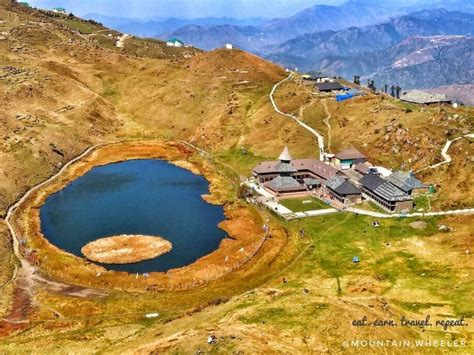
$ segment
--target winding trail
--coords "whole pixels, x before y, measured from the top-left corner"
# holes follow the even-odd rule
[[[83,158],[97,148],[110,143],[101,143],[90,147],[82,153],[68,162],[55,174],[46,180],[32,187],[14,204],[8,210],[5,218],[5,222],[10,232],[12,239],[14,254],[20,263],[20,267],[15,262],[15,268],[12,277],[4,286],[10,283],[18,280],[21,275],[22,283],[21,287],[28,295],[33,303],[36,303],[33,293],[34,286],[39,284],[46,285],[56,290],[67,290],[71,287],[69,285],[53,281],[37,274],[37,268],[26,259],[20,252],[20,241],[22,238],[18,233],[12,220],[19,206],[23,203],[35,192],[59,176],[71,165]],[[80,297],[97,294],[104,294],[103,292],[91,289],[82,288],[68,293]],[[13,323],[18,322],[4,319]]]
[[[390,214],[371,211],[348,207],[350,208],[346,208],[346,211],[351,212],[358,214],[364,215],[381,218],[400,218],[427,217],[440,216],[453,215],[474,214],[474,208],[463,209],[443,211],[427,212],[425,213],[419,212],[403,214],[398,213]]]
[[[327,100],[323,98],[322,102],[326,113],[326,117],[323,122],[324,122],[328,129],[328,134],[327,132],[328,138],[327,149],[329,153],[330,152],[331,146],[331,126],[329,122],[332,117],[330,112],[327,106]]]
[[[447,141],[441,151],[441,155],[444,159],[445,160],[441,162],[424,168],[417,171],[415,172],[417,173],[426,170],[430,169],[434,169],[446,164],[450,163],[452,160],[451,156],[447,153],[452,144],[453,143],[458,140],[465,138],[474,138],[474,133],[472,133],[459,137],[452,140],[447,140]]]
[[[290,114],[284,112],[279,109],[275,102],[274,98],[274,94],[277,88],[286,81],[290,80],[294,73],[292,71],[288,77],[279,82],[273,86],[272,90],[269,96],[274,109],[278,113],[288,117],[294,120],[301,126],[307,130],[317,138],[317,142],[319,147],[320,159],[322,162],[324,159],[324,137],[317,131],[305,123],[299,118]]]
[[[120,36],[116,43],[116,47],[121,48],[123,48],[125,43],[125,40],[130,37],[132,37],[128,34],[122,34],[122,36]]]
[[[14,204],[9,208],[6,215],[5,222],[9,230],[12,237],[13,245],[14,252],[17,258],[21,261],[22,267],[27,269],[34,268],[30,263],[23,258],[20,252],[20,240],[21,238],[16,231],[12,221],[14,214],[20,205],[26,201],[32,194],[42,187],[49,183],[63,173],[70,166],[84,157],[97,148],[101,146],[107,145],[107,143],[102,143],[90,147],[81,154],[68,162],[55,174],[46,180],[36,185],[30,189]],[[15,270],[14,274],[17,275],[17,270]]]

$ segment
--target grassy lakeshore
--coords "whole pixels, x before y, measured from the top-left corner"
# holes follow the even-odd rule
[[[49,276],[61,281],[84,287],[135,291],[172,289],[177,290],[193,288],[220,278],[246,264],[253,262],[254,257],[260,257],[259,252],[265,242],[277,250],[287,242],[282,228],[275,224],[273,238],[266,239],[261,229],[263,222],[262,216],[253,208],[233,199],[235,186],[230,177],[235,173],[224,168],[217,170],[212,160],[195,154],[193,150],[184,144],[173,142],[138,142],[134,141],[107,145],[96,149],[88,156],[75,163],[61,174],[40,189],[36,191],[23,203],[15,214],[17,218],[14,223],[18,235],[25,235],[28,243],[20,248],[24,255],[27,248],[34,250],[34,258],[29,261]],[[191,265],[166,272],[150,272],[150,277],[137,279],[128,273],[107,271],[103,268],[59,249],[48,242],[41,232],[39,209],[49,195],[58,191],[78,177],[88,172],[95,166],[131,159],[165,159],[203,175],[210,183],[210,193],[203,197],[208,203],[224,204],[227,219],[218,226],[226,231],[230,237],[223,240],[216,251],[199,259]],[[227,263],[221,263],[225,258]]]

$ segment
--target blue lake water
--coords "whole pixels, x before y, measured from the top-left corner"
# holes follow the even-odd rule
[[[51,243],[63,250],[82,257],[81,248],[88,243],[100,238],[124,234],[135,234],[159,236],[170,241],[173,245],[172,251],[159,257],[134,264],[118,265],[101,265],[108,269],[132,272],[166,271],[170,269],[185,266],[217,249],[221,241],[227,235],[216,226],[225,219],[223,207],[206,203],[200,196],[209,192],[208,182],[200,176],[161,160],[132,160],[94,168],[88,173],[72,182],[62,190],[48,197],[40,212],[42,232]]]

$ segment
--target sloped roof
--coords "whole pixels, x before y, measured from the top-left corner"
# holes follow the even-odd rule
[[[254,167],[253,172],[254,172],[258,174],[272,173],[276,173],[277,172],[275,168],[278,163],[279,165],[280,161],[265,161],[258,164],[258,165]]]
[[[291,161],[292,159],[291,155],[290,154],[287,146],[286,145],[279,157],[279,160],[282,161]]]
[[[275,167],[275,171],[280,173],[291,172],[297,172],[297,169],[290,163],[283,162],[279,162]]]
[[[411,200],[411,197],[406,193],[394,185],[386,181],[376,174],[372,173],[367,173],[360,181],[363,187],[364,187],[388,201],[404,201]]]
[[[354,169],[362,174],[366,174],[371,166],[373,166],[370,163],[366,162],[362,163],[360,163],[356,164]]]
[[[450,101],[445,94],[441,94],[431,93],[423,91],[417,90],[412,90],[402,93],[399,100],[410,102],[421,104],[425,104],[443,102],[450,102]]]
[[[315,86],[318,90],[322,91],[341,90],[344,88],[339,82],[333,81],[335,82],[326,82],[316,83]]]
[[[361,152],[354,148],[347,148],[349,149],[345,149],[336,154],[335,155],[336,158],[341,160],[358,159],[364,159],[366,158],[364,154],[361,153]]]
[[[308,171],[312,173],[322,180],[326,180],[333,176],[337,174],[339,170],[317,159],[311,159],[297,159],[293,160],[289,163],[278,161],[266,161],[261,163],[254,167],[253,172],[257,174],[266,174],[286,172]]]
[[[387,181],[388,181],[402,190],[409,193],[416,188],[421,188],[426,187],[420,180],[416,179],[414,175],[409,172],[395,171],[389,177],[388,175]]]
[[[341,195],[344,195],[359,194],[362,192],[345,178],[341,176],[333,176],[333,177],[329,179],[326,183],[327,187]]]
[[[298,181],[291,177],[278,176],[273,179],[265,184],[266,187],[276,192],[293,191],[303,191],[307,189],[301,184]]]
[[[319,179],[311,178],[306,178],[304,179],[303,180],[305,185],[321,185],[321,181]]]
[[[292,161],[293,166],[299,171],[304,170],[309,171],[315,175],[325,180],[326,180],[335,175],[336,175],[339,170],[317,159],[296,159]]]
[[[344,177],[340,176],[334,176],[332,177],[326,181],[326,186],[334,190],[344,183],[346,180]]]

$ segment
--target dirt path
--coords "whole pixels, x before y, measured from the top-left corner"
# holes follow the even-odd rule
[[[18,235],[16,230],[12,222],[13,217],[19,206],[29,198],[31,194],[35,192],[58,177],[59,175],[63,174],[66,169],[73,164],[83,158],[97,148],[105,145],[108,143],[102,143],[90,147],[81,154],[68,162],[55,174],[46,180],[36,185],[29,190],[13,205],[8,209],[6,217],[5,222],[9,230],[12,237],[13,245],[14,252],[16,256],[21,262],[21,268],[29,271],[31,271],[27,273],[31,275],[34,273],[34,266],[24,259],[20,252],[20,242],[21,236]],[[14,273],[15,278],[19,271],[15,270]]]
[[[474,208],[453,210],[443,211],[439,211],[422,213],[420,212],[403,214],[397,213],[393,214],[383,213],[354,208],[349,207],[344,210],[350,212],[358,214],[370,216],[380,218],[402,218],[423,217],[444,216],[449,215],[453,215],[474,214]]]
[[[322,162],[324,159],[324,137],[317,131],[305,123],[299,118],[287,113],[281,111],[276,104],[273,96],[277,88],[286,81],[290,80],[294,73],[292,71],[288,77],[279,82],[273,86],[272,90],[269,96],[274,109],[278,113],[288,117],[296,121],[300,125],[307,130],[313,135],[317,138],[317,143],[319,147],[320,159]]]
[[[434,169],[446,164],[450,163],[452,160],[451,156],[448,153],[449,148],[451,147],[452,143],[458,140],[465,138],[474,138],[474,133],[472,133],[454,139],[452,140],[447,140],[447,141],[441,151],[441,156],[443,157],[444,161],[424,168],[417,171],[415,172],[418,173],[422,171],[430,169]]]
[[[46,290],[68,296],[85,298],[90,297],[104,297],[108,292],[100,290],[71,285],[66,283],[55,281],[46,277],[40,273],[37,267],[21,254],[21,242],[24,238],[17,230],[14,221],[15,214],[19,207],[34,193],[39,189],[48,184],[62,174],[73,164],[86,157],[98,148],[120,143],[130,142],[130,139],[97,144],[90,147],[80,154],[68,162],[56,173],[44,181],[34,186],[30,189],[14,204],[8,210],[5,219],[6,224],[12,237],[14,255],[19,261],[19,265],[15,263],[15,268],[9,281],[2,285],[2,289],[14,281],[21,297],[16,297],[21,300],[21,304],[35,306],[39,305],[35,298],[35,290],[39,287]],[[212,154],[186,141],[179,141],[190,147],[209,159],[213,160]],[[2,321],[13,323],[24,322],[17,314],[13,308],[11,314]],[[219,162],[218,163],[235,172],[233,168],[227,164]],[[59,316],[59,312],[51,310]],[[27,317],[26,313],[21,316]]]
[[[125,43],[125,40],[130,37],[132,37],[128,34],[122,34],[121,38],[120,36],[116,43],[116,47],[121,48],[123,48]]]
[[[23,294],[27,296],[24,302],[34,305],[36,302],[34,295],[34,289],[40,285],[53,291],[78,297],[85,297],[91,295],[104,295],[104,292],[95,290],[76,287],[50,280],[39,274],[35,265],[31,264],[28,260],[24,258],[20,251],[20,241],[23,237],[18,234],[12,221],[15,213],[20,205],[24,202],[36,191],[52,181],[64,172],[68,167],[89,154],[97,148],[108,144],[102,143],[90,147],[81,154],[68,162],[55,174],[46,180],[36,185],[30,189],[13,205],[9,208],[5,220],[6,224],[12,237],[13,247],[14,253],[16,257],[20,262],[20,267],[16,265],[11,279],[8,283],[16,282],[18,288],[22,290]],[[7,317],[5,321],[17,322],[22,320],[15,319],[11,320]]]
[[[326,99],[323,99],[322,101],[326,114],[326,120],[325,118],[323,122],[324,122],[328,129],[328,136],[327,151],[330,152],[331,148],[331,126],[329,122],[332,116],[327,106],[327,102]]]

